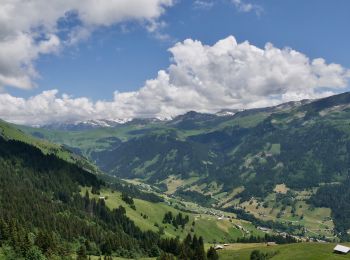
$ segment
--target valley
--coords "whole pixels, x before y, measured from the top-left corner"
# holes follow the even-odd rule
[[[167,248],[167,242],[185,248],[189,239],[202,238],[205,251],[212,246],[228,244],[219,253],[220,259],[249,259],[252,250],[258,250],[276,259],[282,259],[293,251],[297,260],[307,248],[316,251],[319,246],[324,245],[318,256],[326,258],[333,243],[346,241],[350,227],[348,209],[338,215],[341,206],[346,207],[349,194],[347,168],[350,162],[347,151],[350,146],[349,115],[350,93],[313,101],[293,102],[274,107],[241,111],[222,116],[190,112],[167,121],[143,119],[135,119],[108,127],[78,128],[56,129],[52,126],[37,128],[0,122],[3,168],[18,174],[1,176],[11,188],[15,179],[23,178],[21,168],[29,172],[26,180],[35,192],[29,196],[37,196],[47,203],[51,201],[54,207],[48,217],[59,225],[55,233],[57,243],[66,243],[67,255],[74,255],[83,245],[74,226],[69,226],[69,232],[62,226],[68,216],[73,217],[75,223],[81,225],[88,239],[84,247],[90,255],[107,254],[117,257],[156,257],[162,251],[174,253]],[[46,225],[19,220],[21,232],[32,229],[35,239],[30,242],[35,248],[39,247],[46,256],[52,254],[36,242],[41,233],[33,230],[47,230]],[[33,212],[46,221],[44,215],[49,204],[44,204]],[[6,243],[2,251],[8,257],[7,247],[23,246],[21,241]],[[0,215],[3,231],[8,223],[8,215]],[[266,242],[277,242],[282,245],[267,247]],[[3,201],[2,207],[7,207],[15,201]],[[56,255],[62,254],[61,250],[51,245]],[[26,186],[19,186],[16,194],[26,190]],[[7,189],[3,189],[3,197],[9,197]],[[53,175],[51,180],[46,177],[47,170]],[[21,218],[30,216],[26,209]],[[125,236],[121,242],[117,236]],[[337,206],[336,200],[340,200],[341,205]],[[136,247],[129,249],[134,242]]]
[[[320,188],[339,183],[347,178],[347,166],[350,162],[347,153],[350,142],[350,133],[348,125],[350,94],[346,93],[315,101],[307,100],[283,104],[275,107],[238,111],[222,115],[196,113],[192,111],[169,120],[143,119],[135,119],[114,126],[66,131],[50,128],[33,128],[20,126],[21,131],[43,139],[62,144],[66,148],[87,157],[106,173],[136,184],[144,185],[156,192],[187,201],[209,208],[213,207],[226,211],[242,210],[253,218],[265,223],[270,221],[293,227],[293,231],[287,228],[285,230],[293,234],[328,241],[337,240],[340,236],[348,236],[342,230],[350,230],[350,225],[335,220],[330,208],[313,203],[314,198],[318,196]]]

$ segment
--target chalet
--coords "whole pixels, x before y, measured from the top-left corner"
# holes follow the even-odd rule
[[[217,245],[213,248],[216,250],[220,250],[224,249],[224,246],[220,245]]]
[[[104,200],[107,199],[103,196],[100,196],[99,198],[100,200]]]
[[[350,250],[350,248],[345,246],[340,245],[336,245],[334,249],[334,253],[343,254],[347,254]]]
[[[257,226],[259,227],[256,228],[264,232],[268,232],[271,230],[269,228]]]

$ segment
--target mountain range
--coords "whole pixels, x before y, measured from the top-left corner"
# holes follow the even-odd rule
[[[134,119],[124,123],[106,127],[87,128],[71,131],[60,131],[61,127],[41,128],[20,127],[25,133],[64,145],[65,148],[84,156],[97,165],[105,173],[120,178],[140,181],[152,185],[163,192],[189,199],[207,206],[244,208],[249,200],[258,205],[267,204],[270,197],[278,187],[284,187],[292,203],[289,211],[294,211],[301,194],[311,190],[302,200],[306,203],[316,202],[317,191],[329,186],[339,185],[347,181],[348,177],[350,140],[349,122],[350,110],[350,92],[316,100],[307,100],[285,103],[278,106],[240,111],[236,110],[222,111],[216,114],[209,114],[192,111],[169,120],[145,119]],[[335,233],[346,235],[350,226],[334,215]],[[257,218],[267,214],[260,212],[253,212]],[[276,215],[280,215],[285,211],[282,206]],[[332,208],[330,204],[321,206]]]
[[[46,256],[64,254],[54,245],[46,245],[41,242],[51,236],[50,223],[56,223],[53,242],[71,244],[83,232],[88,232],[86,245],[93,254],[114,252],[118,256],[156,255],[167,250],[161,238],[178,236],[185,239],[185,232],[201,235],[208,241],[244,239],[251,242],[252,237],[236,235],[239,229],[252,232],[262,239],[261,230],[275,234],[286,232],[298,239],[315,239],[326,241],[348,240],[350,231],[350,177],[350,92],[321,99],[291,102],[272,107],[246,110],[224,110],[214,114],[191,111],[168,120],[150,119],[135,119],[124,121],[101,120],[70,124],[64,123],[40,127],[20,126],[0,121],[1,185],[1,207],[6,209],[0,216],[0,234],[8,234],[1,241],[22,251],[39,249]],[[203,223],[197,227],[187,225],[180,216],[173,225],[183,225],[183,229],[165,230],[167,221],[160,226],[163,216],[170,219],[169,210],[175,214],[188,214],[188,220]],[[34,233],[33,241],[10,240],[15,234],[6,232],[8,224],[18,229],[25,238]],[[73,218],[72,224],[64,228],[66,217]],[[112,197],[105,203],[97,201],[101,196],[105,198]],[[213,234],[206,233],[204,227],[214,229]],[[13,204],[29,206],[11,209]],[[96,223],[96,229],[91,229],[88,223]],[[124,244],[115,237],[124,236]],[[129,245],[136,243],[135,250],[130,250]],[[147,209],[162,213],[153,215]],[[117,208],[116,205],[124,205],[127,209]],[[23,192],[29,195],[25,198],[19,195]],[[11,223],[9,219],[15,219],[17,224]],[[76,229],[73,225],[79,225],[81,229]],[[117,230],[111,227],[117,223]],[[178,246],[180,241],[173,242]],[[38,203],[38,208],[32,202]],[[100,233],[102,237],[93,234]]]

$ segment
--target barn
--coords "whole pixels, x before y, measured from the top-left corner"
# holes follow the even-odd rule
[[[221,250],[225,248],[221,245],[217,245],[213,248],[216,250]]]

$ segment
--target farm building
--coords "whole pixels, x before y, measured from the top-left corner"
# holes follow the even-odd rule
[[[278,244],[275,242],[267,242],[267,244],[266,242],[267,246],[274,246]]]
[[[343,254],[347,254],[350,250],[350,248],[345,246],[340,245],[336,245],[335,249],[334,247],[334,252],[336,253]]]
[[[221,245],[217,245],[213,248],[216,250],[220,250],[225,248]]]

